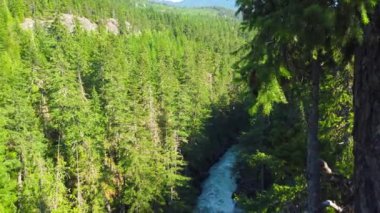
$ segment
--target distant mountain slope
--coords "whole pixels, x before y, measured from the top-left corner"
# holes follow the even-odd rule
[[[191,15],[200,16],[198,15],[205,16],[216,16],[226,18],[237,19],[237,16],[236,16],[234,11],[233,10],[222,7],[213,6],[211,7],[200,7],[196,8],[178,7],[163,3],[152,3],[153,8],[162,12],[169,12],[179,13],[183,15]]]
[[[152,0],[154,1],[176,6],[185,7],[222,7],[234,10],[236,10],[236,1],[234,0],[181,0]]]

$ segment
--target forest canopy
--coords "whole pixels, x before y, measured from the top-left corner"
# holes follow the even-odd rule
[[[220,134],[234,134],[235,129],[227,127],[220,132],[215,126],[214,135],[206,134],[207,126],[219,120],[228,119],[232,106],[239,104],[239,86],[233,83],[233,73],[232,66],[236,61],[237,56],[230,54],[242,44],[242,37],[239,31],[239,22],[232,16],[222,16],[215,10],[180,10],[133,1],[109,0],[63,1],[1,0],[0,5],[0,153],[0,212],[123,212],[127,210],[131,212],[177,211],[191,211],[199,191],[199,178],[225,149],[230,140],[217,140]]]
[[[233,171],[238,179],[238,190],[231,196],[233,207],[248,212],[320,212],[324,211],[349,212],[377,212],[380,208],[379,140],[380,112],[380,55],[378,50],[380,33],[380,3],[376,0],[367,1],[331,0],[284,0],[279,1],[237,0],[238,13],[217,7],[192,9],[170,7],[145,1],[120,0],[0,0],[0,212],[193,212],[204,181],[210,173],[209,170],[233,144],[239,144],[236,153],[238,162]]]

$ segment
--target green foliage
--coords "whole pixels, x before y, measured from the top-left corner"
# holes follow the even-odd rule
[[[258,151],[257,153],[251,156],[250,157],[247,161],[250,167],[257,167],[260,165],[265,165],[269,167],[270,169],[275,170],[283,166],[283,163],[273,158],[274,157],[266,154],[267,153],[260,152]]]
[[[12,212],[16,210],[15,202],[17,201],[17,197],[16,190],[17,183],[15,179],[11,175],[12,168],[18,166],[18,162],[16,159],[16,153],[12,152],[7,152],[6,141],[8,137],[8,133],[4,131],[5,121],[6,123],[5,116],[2,114],[5,112],[1,111],[1,123],[0,127],[2,131],[0,135],[0,160],[1,164],[0,169],[0,210],[3,212]]]
[[[268,116],[273,109],[273,104],[280,103],[287,103],[287,101],[283,91],[281,88],[277,79],[275,76],[271,77],[271,78],[268,83],[263,83],[260,89],[257,97],[255,101],[255,105],[251,108],[250,113],[255,114],[259,112],[259,108],[262,107],[262,113]]]
[[[340,174],[342,174],[346,177],[352,177],[354,169],[354,161],[353,142],[351,139],[348,143],[344,145],[342,153],[339,157],[339,158],[336,164],[337,170],[338,170]]]
[[[302,178],[297,178],[296,182],[295,182],[294,186],[283,185],[273,184],[271,188],[262,193],[260,193],[256,196],[254,200],[251,200],[246,197],[237,198],[239,202],[244,208],[249,209],[248,212],[261,212],[266,213],[275,212],[292,211],[292,209],[288,209],[292,202],[299,202],[301,193],[304,193],[306,186],[305,180]]]

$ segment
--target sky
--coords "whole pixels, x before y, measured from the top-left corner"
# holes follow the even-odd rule
[[[174,5],[184,7],[201,7],[214,6],[218,6],[227,8],[232,9],[236,9],[235,2],[235,0],[154,0],[157,2],[162,2],[167,3],[171,5]]]

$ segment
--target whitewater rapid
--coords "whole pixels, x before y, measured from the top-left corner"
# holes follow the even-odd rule
[[[235,145],[228,150],[217,163],[212,166],[209,172],[209,177],[203,182],[202,187],[202,192],[198,199],[197,206],[195,212],[198,213],[231,213],[242,212],[236,208],[236,204],[232,198],[233,193],[236,191],[237,185],[236,180],[236,176],[234,173],[234,167],[236,163],[237,159],[238,152],[238,147]]]

